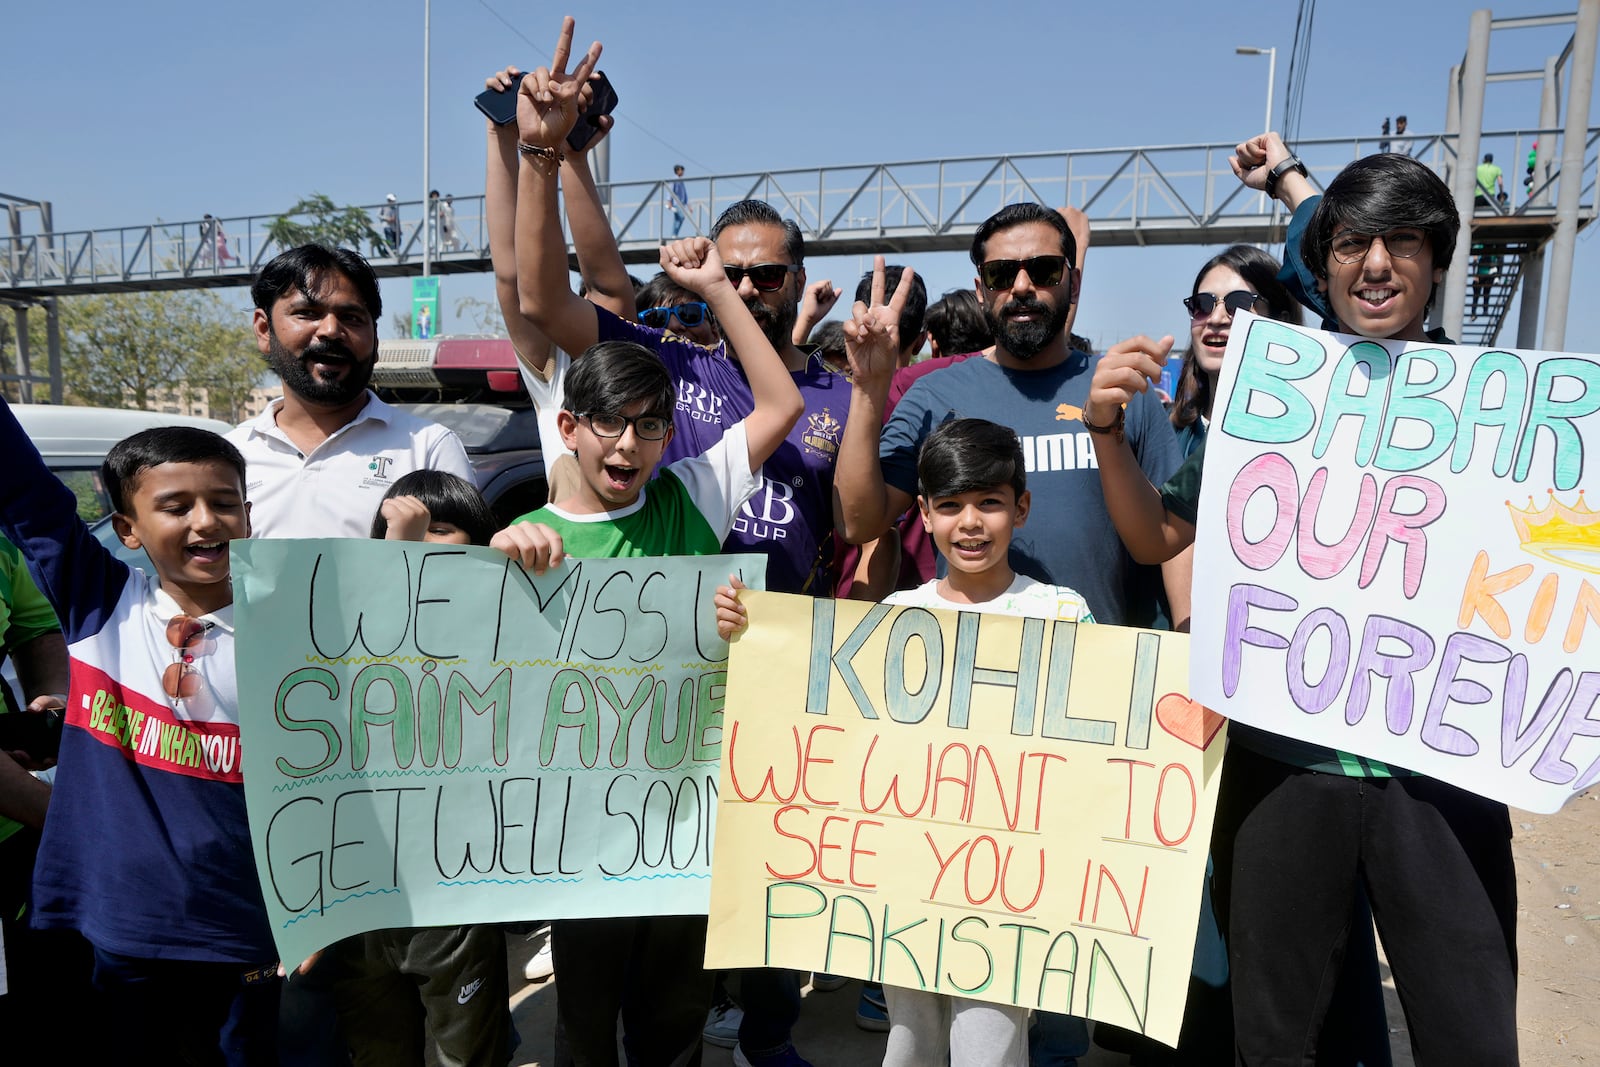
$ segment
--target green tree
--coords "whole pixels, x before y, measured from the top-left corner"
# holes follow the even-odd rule
[[[28,324],[30,367],[34,375],[47,376],[49,359],[46,312],[42,306],[29,309]],[[20,373],[20,351],[16,335],[16,319],[11,309],[0,306],[0,374],[13,375]],[[10,402],[18,402],[21,395],[21,383],[12,381],[0,382],[0,391]],[[34,398],[41,401],[48,398],[47,387],[35,382]]]
[[[326,195],[315,193],[302,199],[273,221],[268,228],[268,236],[282,250],[313,242],[335,247],[375,250],[382,245],[382,239],[365,209],[354,206],[339,207]]]
[[[69,396],[78,403],[119,408],[151,409],[166,394],[175,392],[185,406],[204,388],[213,416],[235,420],[264,369],[245,315],[211,290],[186,290],[174,292],[134,292],[61,299],[63,375]]]

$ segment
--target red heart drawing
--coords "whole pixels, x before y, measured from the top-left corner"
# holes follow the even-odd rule
[[[1204,752],[1226,721],[1223,716],[1179,693],[1168,693],[1160,698],[1156,706],[1156,719],[1163,729],[1174,737]]]

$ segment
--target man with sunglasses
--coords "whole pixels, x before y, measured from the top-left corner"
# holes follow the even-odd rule
[[[1150,625],[1160,616],[1151,581],[1141,582],[1106,513],[1089,435],[1080,420],[1096,358],[1070,348],[1068,324],[1075,314],[1080,278],[1075,268],[1078,242],[1063,214],[1035,203],[1005,206],[980,225],[971,246],[979,302],[996,341],[993,358],[972,358],[921,378],[907,390],[879,431],[896,365],[888,359],[854,367],[853,418],[846,429],[837,480],[845,539],[856,544],[881,536],[917,497],[916,461],[923,441],[934,428],[952,418],[983,418],[1014,429],[1021,438],[1033,500],[1032,522],[1014,536],[1009,550],[1013,570],[1042,582],[1070,586],[1082,592],[1097,620],[1118,625]],[[1183,458],[1163,409],[1151,395],[1128,406],[1128,436],[1144,470],[1165,479]],[[1034,1064],[1069,1065],[1088,1050],[1088,1032],[1082,1020],[1042,1013],[1035,1031]],[[1167,589],[1173,619],[1188,619],[1188,557],[1169,563]]]
[[[850,403],[850,383],[791,340],[805,284],[804,239],[797,225],[761,201],[747,200],[732,205],[716,220],[709,234],[744,305],[789,369],[806,402],[806,411],[787,440],[763,467],[763,487],[746,503],[726,546],[729,551],[760,551],[768,556],[767,588],[787,592],[820,592],[830,588],[824,552],[833,514],[832,474]],[[662,462],[702,454],[752,408],[753,399],[736,351],[722,341],[710,349],[690,342],[673,330],[628,322],[572,292],[559,212],[559,157],[565,157],[564,138],[576,116],[580,84],[564,69],[571,54],[571,26],[564,26],[554,67],[523,79],[518,119],[520,157],[515,248],[521,310],[558,349],[579,355],[599,341],[623,340],[643,344],[659,354],[678,383],[674,435]]]
[[[1013,428],[1022,439],[1034,501],[1034,520],[1011,542],[1013,568],[1040,581],[1071,586],[1085,595],[1097,619],[1119,625],[1148,624],[1156,615],[1155,598],[1131,588],[1135,570],[1106,515],[1090,437],[1080,420],[1096,357],[1070,349],[1066,326],[1077,302],[1076,239],[1062,214],[1038,204],[1022,203],[1005,207],[981,224],[970,247],[979,301],[997,343],[992,359],[970,359],[920,379],[904,394],[880,436],[878,415],[885,407],[894,365],[856,367],[852,403],[858,415],[847,428],[837,480],[847,541],[862,542],[881,535],[916,497],[916,452],[931,429],[953,416],[985,418]],[[1157,400],[1147,395],[1128,407],[1127,432],[1142,466],[1153,478],[1169,476],[1182,461],[1176,439]],[[1174,569],[1167,585],[1175,620],[1187,618],[1187,581]]]
[[[704,453],[753,409],[753,395],[736,350],[723,341],[708,348],[685,339],[672,321],[661,327],[628,321],[572,292],[558,196],[566,137],[576,119],[582,82],[600,53],[597,42],[568,74],[574,24],[565,20],[550,66],[522,80],[517,122],[516,275],[520,311],[554,346],[578,359],[600,341],[631,341],[656,351],[678,384],[672,437],[660,461],[665,464]],[[767,589],[827,596],[832,588],[827,550],[834,517],[833,471],[850,407],[850,382],[791,339],[806,281],[803,237],[797,225],[763,202],[748,199],[725,210],[708,234],[742,303],[782,359],[804,400],[806,411],[762,469],[761,487],[742,507],[724,547],[729,552],[756,551],[767,555]],[[761,1065],[804,1065],[790,1044],[790,1030],[799,1012],[799,983],[790,972],[750,972],[742,977],[746,1013],[735,1061]]]

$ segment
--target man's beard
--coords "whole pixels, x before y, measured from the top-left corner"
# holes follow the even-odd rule
[[[745,302],[756,323],[774,349],[781,354],[792,342],[792,334],[798,313],[798,301],[787,298],[781,307],[774,308],[764,303],[757,294]]]
[[[297,357],[281,344],[275,333],[270,333],[266,360],[282,380],[286,390],[314,405],[336,407],[353,402],[365,392],[374,370],[375,357],[365,360],[358,359],[346,345],[336,341],[314,341]],[[313,362],[332,362],[342,358],[350,363],[350,370],[341,378],[330,381],[319,380],[308,367]]]
[[[1051,305],[1037,299],[1019,300],[1006,301],[997,314],[988,304],[983,307],[985,319],[1000,348],[1020,361],[1029,361],[1061,335],[1070,312],[1070,305]],[[1010,316],[1024,312],[1032,313],[1036,316],[1032,321],[1019,323],[1012,321]]]

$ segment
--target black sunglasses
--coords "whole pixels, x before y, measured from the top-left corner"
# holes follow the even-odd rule
[[[1263,299],[1259,294],[1244,290],[1237,290],[1227,294],[1222,300],[1230,318],[1241,311],[1254,310],[1257,303]],[[1212,293],[1200,292],[1183,300],[1183,304],[1193,318],[1204,318],[1212,313],[1218,302],[1218,297]]]
[[[1019,272],[1025,270],[1032,284],[1037,287],[1049,287],[1059,284],[1067,268],[1067,257],[1059,255],[1046,255],[1020,260],[998,259],[984,262],[980,268],[980,277],[985,287],[991,290],[1002,290],[1012,288]]]
[[[784,283],[788,274],[798,272],[801,268],[796,264],[765,263],[746,266],[724,265],[726,277],[737,288],[747,275],[757,291],[770,292],[778,290]]]
[[[639,313],[639,319],[645,325],[663,329],[667,327],[671,319],[676,318],[680,325],[689,328],[699,326],[705,321],[708,309],[704,302],[687,302],[680,305],[653,307]]]

